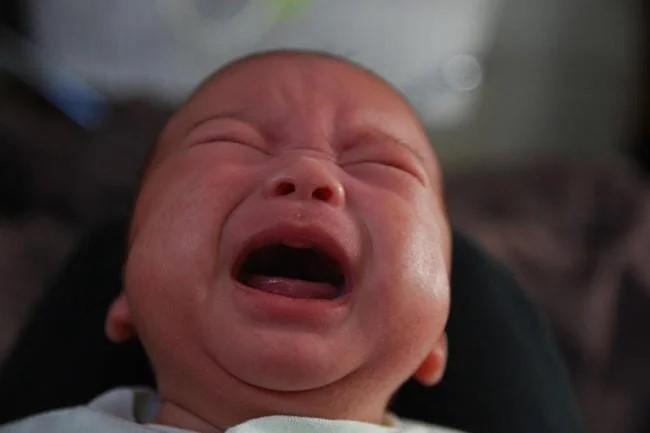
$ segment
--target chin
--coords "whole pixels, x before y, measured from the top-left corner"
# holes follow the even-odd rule
[[[255,340],[248,343],[241,341],[236,351],[223,352],[215,354],[222,367],[233,377],[249,385],[271,391],[295,392],[312,390],[325,387],[345,377],[356,369],[355,359],[350,356],[338,356],[339,351],[331,343],[322,341],[318,336],[292,333],[275,330],[266,332]]]

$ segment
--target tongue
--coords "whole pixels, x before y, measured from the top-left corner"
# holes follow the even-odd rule
[[[332,299],[338,296],[339,292],[336,287],[330,284],[322,282],[316,282],[284,277],[259,275],[254,275],[249,278],[246,284],[255,289],[292,298],[327,299]]]

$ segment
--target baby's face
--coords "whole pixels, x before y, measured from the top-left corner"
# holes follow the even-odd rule
[[[238,63],[204,85],[176,115],[165,130],[137,202],[124,281],[129,313],[154,365],[162,397],[194,408],[204,419],[212,416],[209,404],[223,400],[268,411],[327,417],[326,407],[335,406],[342,417],[374,418],[377,405],[385,406],[393,391],[425,362],[431,371],[444,366],[444,328],[448,311],[448,228],[442,204],[437,165],[421,125],[405,102],[384,83],[368,73],[339,61],[318,56],[277,54]],[[348,415],[356,403],[363,415]]]

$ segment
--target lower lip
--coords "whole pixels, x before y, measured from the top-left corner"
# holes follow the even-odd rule
[[[247,286],[235,280],[234,300],[237,307],[243,312],[254,319],[269,323],[318,327],[327,327],[343,320],[350,305],[350,298],[349,293],[334,299],[321,299],[293,298],[256,289]]]

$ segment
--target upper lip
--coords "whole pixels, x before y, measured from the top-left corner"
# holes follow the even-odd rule
[[[258,231],[247,239],[238,253],[231,274],[236,278],[246,258],[254,251],[265,246],[276,244],[282,244],[290,247],[301,248],[311,248],[319,250],[329,256],[337,262],[343,274],[345,281],[344,291],[348,291],[351,284],[352,257],[345,244],[327,231],[316,225],[305,225],[282,223]]]

